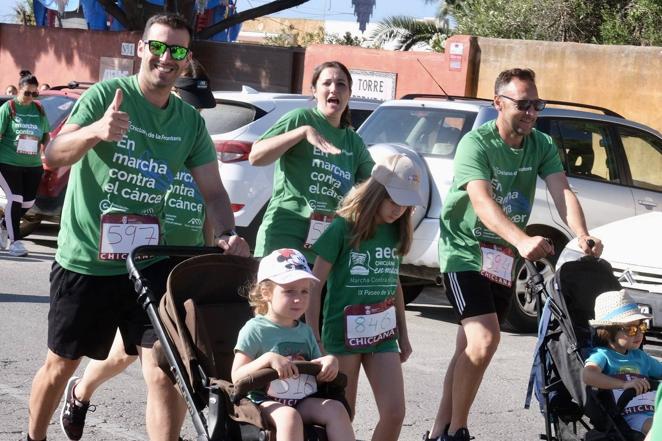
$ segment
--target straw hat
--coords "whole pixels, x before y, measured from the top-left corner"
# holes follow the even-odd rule
[[[626,324],[634,321],[652,319],[652,314],[642,313],[640,307],[624,289],[617,291],[610,291],[600,294],[595,301],[595,320],[589,320],[589,324],[594,327],[603,326],[610,326]]]

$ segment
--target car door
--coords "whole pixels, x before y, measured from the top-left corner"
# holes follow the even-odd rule
[[[598,121],[577,119],[548,118],[544,130],[553,137],[557,145],[572,190],[577,196],[582,206],[589,229],[617,220],[635,215],[634,200],[632,190],[627,181],[626,170],[617,159],[620,146],[609,124]],[[560,226],[564,225],[554,206],[551,195],[547,192],[549,206],[554,222]]]
[[[651,134],[632,127],[622,126],[616,126],[627,162],[627,167],[635,204],[636,215],[657,211],[662,211],[662,140]]]

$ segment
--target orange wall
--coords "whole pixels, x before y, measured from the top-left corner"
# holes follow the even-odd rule
[[[442,93],[435,81],[439,83],[449,95],[471,95],[474,91],[473,80],[473,70],[472,55],[474,40],[471,36],[453,36],[446,43],[447,52],[443,53],[388,51],[336,45],[316,45],[308,46],[306,50],[302,88],[303,93],[309,93],[313,68],[322,62],[335,60],[343,63],[350,69],[358,69],[382,72],[392,72],[397,73],[396,98],[411,93],[421,93],[438,94]],[[449,50],[451,43],[459,43],[463,45],[463,50],[461,54],[454,54],[453,59],[461,65],[458,71],[451,68]],[[422,63],[432,76],[432,78],[420,64]]]
[[[47,82],[51,85],[65,84],[72,80],[94,82],[98,80],[100,57],[126,58],[133,59],[133,57],[121,57],[121,42],[137,43],[141,35],[137,32],[112,32],[90,31],[78,29],[56,29],[4,24],[0,28],[0,81],[1,93],[8,84],[17,84],[20,70],[27,69],[37,76],[41,83]],[[134,73],[138,68],[138,61],[134,61]]]

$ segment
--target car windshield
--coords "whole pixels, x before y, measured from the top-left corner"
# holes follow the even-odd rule
[[[62,121],[67,118],[75,103],[75,99],[71,97],[58,95],[47,95],[40,97],[39,101],[43,107],[52,130],[56,128]]]
[[[405,144],[421,154],[426,154],[444,156],[452,156],[461,137],[472,128],[476,115],[472,112],[447,109],[442,109],[384,106],[378,108],[372,117],[363,124],[358,131],[366,144],[371,145],[379,143],[396,143]]]
[[[206,125],[208,131],[211,135],[220,134],[232,131],[251,123],[264,115],[264,111],[248,104],[238,102],[218,101],[216,107],[212,109],[204,109],[201,113]]]

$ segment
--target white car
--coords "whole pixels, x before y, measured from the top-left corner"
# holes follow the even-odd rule
[[[617,220],[662,209],[662,134],[651,128],[626,119],[607,109],[581,104],[548,102],[549,104],[538,116],[537,129],[549,134],[555,140],[572,189],[577,194],[585,213],[589,229]],[[428,196],[428,204],[415,210],[413,245],[401,264],[401,277],[406,300],[412,300],[426,283],[440,282],[438,256],[439,218],[444,198],[453,180],[453,159],[458,142],[463,135],[498,116],[491,100],[461,97],[413,95],[383,103],[357,131],[373,154],[399,152],[419,157],[428,174],[422,185]],[[553,241],[557,255],[543,261],[539,268],[547,278],[552,277],[557,256],[572,236],[570,229],[561,221],[543,181],[538,179],[534,204],[527,228],[528,234],[546,236]],[[526,271],[521,262],[517,269],[514,297],[507,319],[512,328],[520,330],[536,330],[536,306],[525,291]]]
[[[248,241],[252,248],[255,243],[255,237],[268,202],[272,193],[275,164],[257,167],[251,166],[247,159],[253,143],[275,123],[280,117],[291,110],[304,107],[313,108],[316,104],[314,97],[298,94],[291,94],[259,92],[245,85],[240,92],[213,92],[217,102],[216,108],[203,110],[202,115],[216,148],[220,174],[231,201],[238,233]],[[358,127],[380,103],[375,101],[351,98],[349,104],[353,126]]]
[[[615,275],[621,283],[641,306],[653,314],[652,324],[653,332],[658,334],[662,333],[662,233],[662,212],[654,212],[624,219],[595,228],[591,233],[602,240],[604,244],[604,250],[601,257],[611,264]],[[579,259],[583,255],[577,243],[577,239],[573,239],[566,246],[559,258],[558,265]]]

